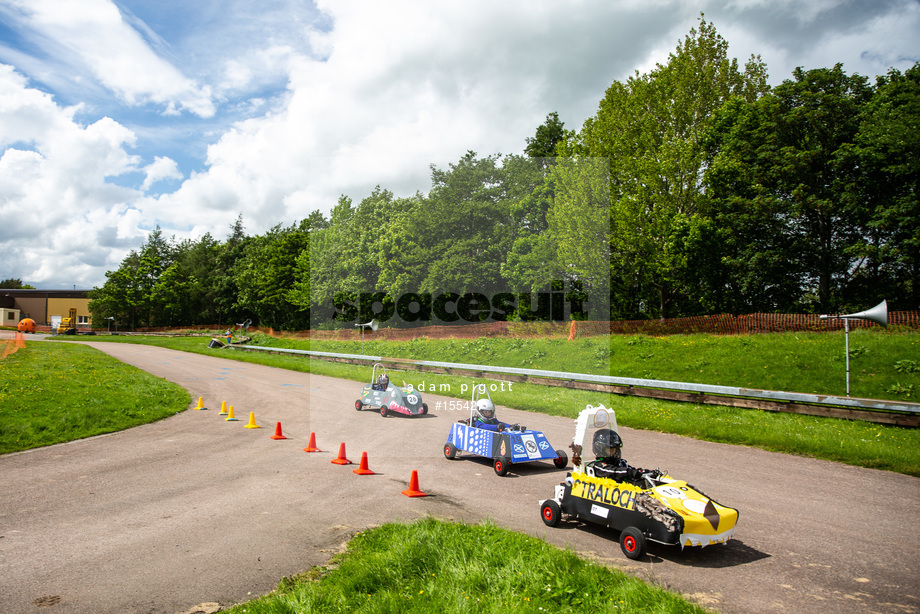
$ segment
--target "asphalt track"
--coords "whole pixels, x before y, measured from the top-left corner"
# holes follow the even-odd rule
[[[542,524],[538,504],[565,475],[547,463],[513,464],[508,477],[498,477],[487,462],[468,455],[448,462],[441,452],[451,422],[464,413],[435,406],[457,400],[425,393],[432,414],[423,418],[382,418],[374,412],[353,409],[362,384],[221,359],[219,349],[212,358],[147,346],[89,342],[91,346],[189,390],[191,409],[168,419],[118,433],[0,457],[0,611],[4,613],[191,613],[199,603],[229,605],[272,590],[281,578],[327,562],[355,532],[389,521],[412,521],[426,515],[475,523],[485,518],[592,557],[605,564],[679,592],[718,612],[920,612],[920,537],[920,478],[622,427],[624,455],[633,465],[666,469],[722,503],[740,509],[738,531],[728,545],[683,549],[652,544],[646,558],[633,563],[622,555],[613,532],[569,521],[554,529]],[[499,407],[499,418],[543,430],[557,449],[571,442],[573,421]],[[413,469],[427,497],[404,497]],[[353,474],[363,451],[375,476]],[[221,400],[233,406],[237,423],[218,416]],[[332,465],[342,443],[353,466]],[[321,453],[303,452],[313,431]],[[423,377],[390,373],[418,387]],[[271,440],[279,421],[286,440]],[[245,429],[251,411],[260,429]],[[193,410],[200,395],[207,410]]]

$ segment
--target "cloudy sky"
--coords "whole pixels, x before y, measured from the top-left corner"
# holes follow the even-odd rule
[[[377,184],[401,196],[430,189],[430,163],[444,168],[471,149],[480,155],[522,153],[526,140],[553,110],[576,131],[594,112],[608,85],[665,60],[704,12],[742,63],[754,53],[766,62],[774,85],[789,77],[794,67],[817,68],[843,63],[845,71],[873,77],[894,67],[903,71],[920,59],[920,0],[315,0],[0,0],[0,279],[17,278],[38,288],[88,288],[101,285],[131,249],[138,249],[158,224],[167,237],[225,239],[239,213],[250,236],[278,224],[291,225],[317,209],[328,212],[342,193],[360,202]]]

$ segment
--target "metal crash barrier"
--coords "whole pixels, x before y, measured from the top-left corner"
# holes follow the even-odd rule
[[[296,355],[354,364],[381,363],[390,368],[492,379],[541,385],[556,386],[630,396],[637,396],[703,404],[721,405],[847,419],[855,419],[887,424],[912,427],[920,427],[920,404],[906,402],[763,390],[747,388],[562,372],[543,370],[432,361],[427,361],[245,345],[233,345],[232,349]]]

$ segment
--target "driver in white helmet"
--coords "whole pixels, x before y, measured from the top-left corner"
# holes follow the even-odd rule
[[[489,398],[478,399],[474,408],[472,426],[483,429],[500,432],[508,429],[510,425],[500,421],[495,417],[495,406]]]

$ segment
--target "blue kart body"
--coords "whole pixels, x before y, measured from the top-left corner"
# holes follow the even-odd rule
[[[501,476],[506,474],[511,464],[551,459],[557,468],[564,468],[569,460],[563,450],[555,450],[542,432],[529,429],[511,427],[501,431],[490,430],[473,426],[471,420],[452,423],[444,448],[445,458],[454,459],[460,451],[491,459],[496,473]]]

